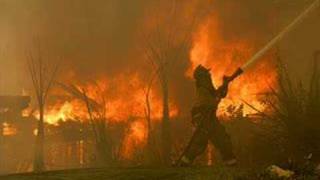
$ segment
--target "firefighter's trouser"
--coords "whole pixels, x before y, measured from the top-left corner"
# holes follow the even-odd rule
[[[183,154],[182,159],[188,163],[192,163],[196,157],[203,153],[207,146],[210,140],[214,146],[219,150],[222,156],[223,160],[229,160],[235,158],[232,149],[232,145],[231,140],[224,127],[217,119],[213,111],[205,111],[201,113],[201,122],[197,126],[195,131],[186,149]]]

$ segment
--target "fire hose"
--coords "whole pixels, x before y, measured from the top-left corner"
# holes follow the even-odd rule
[[[242,74],[249,68],[254,64],[269,50],[280,41],[296,27],[314,10],[319,6],[320,2],[320,0],[316,0],[307,8],[292,22],[287,26],[276,36],[270,41],[261,49],[256,53],[243,65],[236,70],[231,76],[227,77],[224,78],[225,83],[228,83],[232,81]]]

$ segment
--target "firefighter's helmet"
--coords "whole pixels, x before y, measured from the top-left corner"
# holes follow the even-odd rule
[[[194,71],[193,75],[195,79],[199,79],[204,76],[207,76],[210,70],[211,69],[208,69],[201,65],[198,65]]]

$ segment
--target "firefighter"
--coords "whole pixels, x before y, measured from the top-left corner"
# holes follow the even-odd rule
[[[195,70],[193,75],[196,82],[196,86],[197,98],[196,102],[191,112],[193,125],[195,125],[195,131],[187,147],[178,162],[177,166],[186,166],[191,165],[195,158],[204,152],[208,144],[208,141],[211,141],[214,146],[219,150],[226,165],[234,166],[237,162],[234,153],[233,155],[231,140],[224,127],[218,120],[216,114],[219,103],[222,98],[226,97],[228,90],[228,84],[234,78],[224,76],[222,86],[217,89],[213,85],[211,77],[210,70],[206,68],[201,65],[199,65]]]

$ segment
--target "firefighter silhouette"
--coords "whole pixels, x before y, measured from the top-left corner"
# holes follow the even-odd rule
[[[210,70],[206,68],[201,65],[199,65],[195,70],[193,75],[196,82],[196,87],[197,97],[196,102],[191,111],[193,125],[196,127],[195,131],[184,152],[179,160],[177,165],[182,166],[186,166],[192,164],[195,158],[204,152],[207,146],[209,141],[219,150],[226,165],[235,165],[237,161],[236,160],[232,150],[232,145],[231,140],[224,127],[218,120],[216,114],[218,106],[221,100],[227,95],[229,82],[231,81],[230,78],[225,76],[223,79],[223,84],[217,90],[213,85],[211,77]]]

